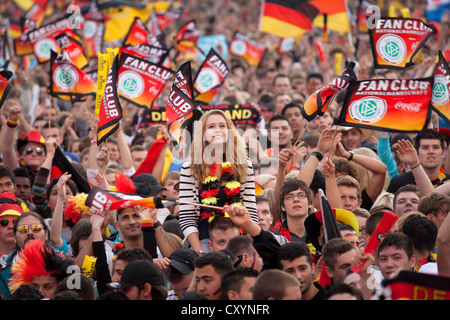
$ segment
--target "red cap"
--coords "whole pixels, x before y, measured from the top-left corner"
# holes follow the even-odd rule
[[[17,201],[17,200],[14,194],[10,192],[5,192],[1,194],[0,195],[0,217],[8,215],[16,216],[20,216],[24,212],[22,208]]]
[[[45,140],[44,138],[38,130],[31,130],[29,133],[23,132],[19,137],[17,141],[17,149],[19,150],[29,142],[34,142],[42,144],[44,148],[45,146]]]

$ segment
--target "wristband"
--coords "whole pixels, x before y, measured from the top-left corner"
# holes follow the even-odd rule
[[[18,120],[14,121],[8,118],[7,122],[7,126],[13,128],[17,126],[19,121]]]
[[[153,224],[154,228],[156,228],[162,226],[162,225],[158,220],[155,224],[154,222],[154,226]]]
[[[349,155],[350,154],[348,158],[346,159],[349,161],[351,161],[353,159],[354,153],[353,151],[349,151]]]
[[[292,166],[291,169],[294,170],[300,170],[300,167],[294,166]]]
[[[421,165],[420,161],[419,163],[409,168],[412,170],[420,166]]]
[[[314,156],[320,161],[323,159],[323,155],[317,151],[312,151],[311,155],[312,154]]]
[[[97,141],[95,140],[91,140],[91,144],[93,144],[97,145]]]
[[[154,226],[153,221],[153,219],[142,219],[141,222],[141,227],[152,227]]]

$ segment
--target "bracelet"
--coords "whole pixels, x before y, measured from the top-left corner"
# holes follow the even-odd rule
[[[300,170],[300,167],[294,166],[292,166],[291,169],[294,170]]]
[[[91,140],[91,144],[95,144],[96,146],[97,142],[96,140],[95,140]]]
[[[419,163],[409,168],[412,170],[420,166],[421,165],[420,161]]]
[[[17,127],[19,120],[14,121],[8,118],[7,122],[7,126],[12,128]]]
[[[323,159],[323,155],[317,151],[313,151],[310,153],[314,156],[320,161]]]
[[[162,226],[162,225],[158,220],[157,222],[153,224],[154,228],[156,228]]]
[[[349,161],[351,161],[353,159],[354,153],[353,151],[349,151],[349,155],[350,154],[348,158],[346,159]]]

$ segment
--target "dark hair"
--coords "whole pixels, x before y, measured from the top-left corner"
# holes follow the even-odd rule
[[[306,195],[308,200],[308,204],[311,205],[312,203],[312,198],[310,189],[306,184],[306,183],[301,180],[295,179],[290,179],[286,181],[285,181],[282,186],[280,190],[279,203],[279,209],[282,216],[285,217],[285,211],[281,209],[283,208],[280,206],[284,206],[284,199],[287,194],[291,192],[299,189],[305,192]]]
[[[355,250],[354,246],[347,240],[340,238],[335,238],[330,240],[323,246],[322,253],[323,260],[325,265],[332,269],[333,269],[337,259],[337,256],[341,255],[351,250]]]
[[[129,299],[124,292],[115,290],[107,290],[99,296],[96,300],[129,300]]]
[[[285,115],[286,110],[292,108],[296,108],[300,110],[301,112],[301,107],[298,103],[294,102],[290,102],[284,106],[281,112],[281,115]]]
[[[286,121],[289,125],[290,127],[289,119],[288,121],[287,117],[281,114],[277,114],[279,115],[275,115],[269,120],[267,128],[269,129],[267,130],[270,130],[272,122],[282,120]]]
[[[418,211],[419,211],[426,215],[431,214],[437,216],[439,212],[447,212],[450,207],[450,196],[440,193],[436,192],[432,192],[420,199],[418,207]]]
[[[47,224],[43,218],[42,216],[35,212],[29,211],[20,215],[17,219],[14,224],[13,231],[15,235],[17,233],[17,229],[19,225],[21,220],[25,218],[25,217],[32,216],[39,220],[40,224],[43,225],[44,231],[48,233],[48,238],[50,238],[50,230]]]
[[[255,269],[240,266],[234,270],[228,273],[223,277],[221,287],[222,292],[221,297],[222,300],[229,300],[228,293],[231,290],[239,292],[241,288],[244,283],[245,278],[250,277],[258,278],[258,273]]]
[[[420,200],[421,194],[419,188],[414,184],[407,184],[397,189],[394,194],[393,202],[394,210],[396,206],[396,201],[398,197],[399,194],[403,192],[411,192],[415,193],[418,197]]]
[[[431,220],[425,217],[421,216],[415,216],[410,218],[404,223],[402,228],[402,232],[409,237],[412,241],[415,249],[421,252],[427,251],[429,252],[433,252],[436,244],[438,229],[435,223]]]
[[[219,251],[215,251],[213,252],[208,252],[198,257],[194,262],[195,268],[202,268],[208,265],[211,265],[219,275],[223,278],[227,273],[233,271],[234,267],[232,262],[228,255],[223,252]]]
[[[363,300],[363,299],[360,293],[353,287],[347,284],[343,283],[337,283],[339,284],[334,284],[329,287],[327,291],[326,297],[326,301],[327,300],[334,295],[342,293],[347,293],[353,296],[358,300]]]
[[[11,295],[10,300],[42,300],[43,296],[39,289],[35,286],[31,284],[23,284],[14,291]]]
[[[277,259],[279,267],[281,268],[281,260],[285,260],[292,261],[296,259],[301,257],[306,256],[308,263],[312,266],[313,262],[312,261],[310,250],[306,244],[302,242],[289,242],[280,246],[277,252]]]
[[[137,260],[147,260],[152,262],[153,258],[152,257],[148,252],[148,251],[142,248],[133,248],[131,249],[125,249],[121,250],[117,253],[116,258],[118,260],[122,260],[128,262],[128,263]]]
[[[0,165],[0,177],[8,176],[11,180],[14,185],[16,184],[16,177],[13,171],[7,167],[6,166]]]
[[[53,188],[58,182],[60,178],[61,177],[55,177],[57,178],[52,179],[46,189],[46,197],[47,201],[49,200],[51,192]],[[78,191],[77,187],[74,181],[70,179],[69,178],[66,182],[66,187],[67,185],[70,189],[73,195],[77,194],[78,192]]]
[[[316,78],[320,80],[322,84],[324,81],[324,79],[322,74],[318,73],[311,73],[307,75],[306,80],[307,81],[308,81],[312,78]]]
[[[31,183],[31,177],[28,170],[26,168],[22,167],[18,167],[13,170],[13,172],[15,177],[23,177],[29,179]]]
[[[209,233],[213,230],[226,230],[236,228],[236,229],[240,228],[229,218],[224,217],[226,216],[221,215],[217,215],[209,224]]]
[[[378,249],[378,256],[382,250],[387,247],[394,247],[398,249],[404,249],[409,259],[410,258],[414,255],[414,246],[412,241],[407,235],[400,233],[391,233],[387,235],[386,236],[381,242]]]
[[[250,254],[248,255],[253,255],[255,251],[255,249],[253,245],[253,238],[247,235],[238,235],[233,237],[228,241],[227,245],[227,249],[229,249],[234,255],[238,257],[245,253]]]
[[[265,196],[263,195],[257,195],[255,196],[256,204],[263,202],[267,202],[269,205],[270,207],[271,203],[271,200]]]
[[[80,284],[80,288],[69,289],[68,281],[71,281],[72,275],[65,278],[59,282],[55,290],[55,295],[59,293],[67,291],[72,292],[76,292],[81,300],[95,300],[95,288],[92,282],[88,277],[83,274],[79,273],[80,274],[74,275],[80,279],[79,284]]]
[[[424,129],[417,134],[414,139],[414,145],[417,151],[419,149],[421,140],[424,139],[436,139],[440,141],[440,144],[443,151],[445,147],[445,136],[436,130],[432,129]]]
[[[74,257],[78,256],[79,250],[80,252],[79,244],[79,240],[84,237],[88,237],[91,235],[92,231],[92,225],[90,221],[91,220],[83,219],[81,220],[80,220],[74,225],[72,229],[71,238],[69,242],[72,249],[72,254]]]

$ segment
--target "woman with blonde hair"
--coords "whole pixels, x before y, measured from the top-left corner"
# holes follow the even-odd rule
[[[246,207],[256,224],[258,220],[255,197],[255,187],[252,164],[247,155],[245,143],[229,117],[223,112],[219,110],[212,110],[205,113],[194,126],[194,130],[190,156],[183,164],[180,173],[179,196],[180,203],[179,210],[179,220],[181,229],[190,246],[197,252],[209,251],[207,243],[209,239],[209,223],[217,215],[227,215],[221,210],[198,206],[202,204],[222,207],[227,204]]]

